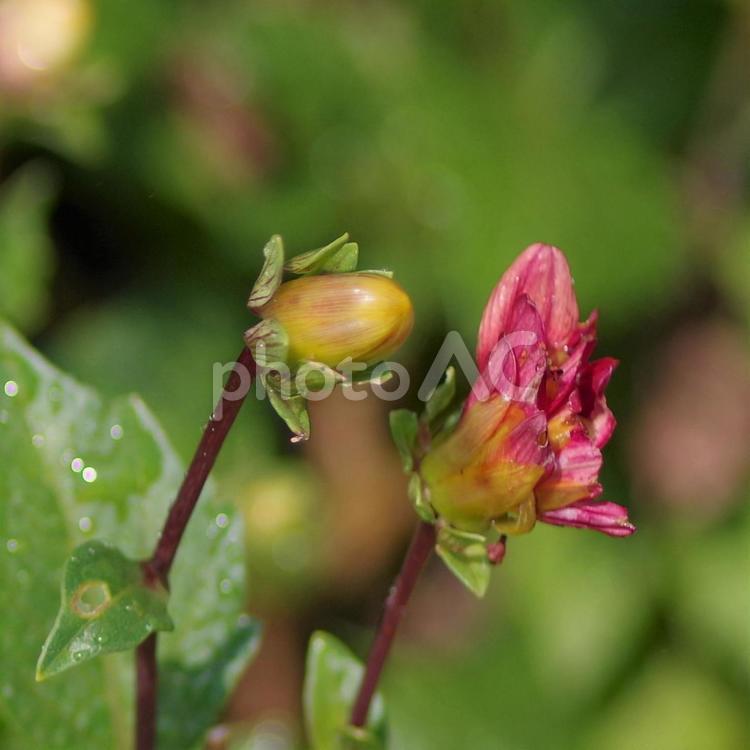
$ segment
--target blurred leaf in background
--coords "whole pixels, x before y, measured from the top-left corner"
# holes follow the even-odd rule
[[[54,181],[50,170],[38,162],[28,164],[18,170],[0,186],[0,313],[24,331],[32,333],[45,323],[49,308],[50,289],[55,263],[54,249],[48,228],[49,213],[54,196]]]

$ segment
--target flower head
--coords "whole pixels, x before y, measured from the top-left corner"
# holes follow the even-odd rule
[[[310,428],[305,399],[314,391],[325,392],[338,383],[356,381],[361,383],[388,375],[380,363],[397,350],[408,337],[413,325],[413,308],[410,298],[386,271],[356,271],[359,247],[345,234],[330,244],[295,257],[285,263],[283,244],[279,236],[273,236],[264,249],[265,263],[250,295],[247,307],[263,320],[245,333],[245,341],[252,353],[273,407],[295,434],[294,440],[307,439]],[[301,277],[284,282],[284,271]]]
[[[477,360],[481,373],[454,429],[434,443],[421,460],[420,472],[425,494],[433,509],[456,529],[479,532],[492,528],[503,533],[522,533],[532,529],[536,521],[597,530],[612,536],[627,536],[635,530],[621,506],[597,500],[603,490],[597,478],[602,464],[601,450],[614,431],[615,421],[603,393],[618,362],[610,358],[589,361],[596,341],[596,314],[581,323],[569,268],[563,252],[553,246],[538,244],[527,248],[505,273],[491,295],[479,329]]]

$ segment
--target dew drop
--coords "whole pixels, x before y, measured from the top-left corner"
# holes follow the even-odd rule
[[[92,483],[96,481],[97,477],[97,472],[95,468],[91,467],[85,467],[82,472],[82,477],[86,483]]]
[[[72,459],[70,466],[71,466],[72,471],[78,473],[82,471],[84,467],[84,462],[81,458],[77,457]]]
[[[113,440],[120,440],[123,436],[124,432],[122,426],[118,424],[114,424],[110,429],[110,435]]]
[[[227,514],[223,513],[219,513],[216,517],[215,521],[216,525],[220,528],[226,528],[229,523],[229,518]]]
[[[14,397],[18,394],[19,390],[19,386],[16,382],[12,380],[7,380],[4,385],[4,392],[6,396],[10,397]]]
[[[225,594],[229,593],[232,589],[233,584],[231,580],[227,578],[221,580],[219,587],[220,591]]]
[[[16,552],[19,548],[19,544],[18,540],[12,538],[7,540],[6,544],[6,548],[8,552],[12,554]]]
[[[93,526],[91,518],[85,516],[80,518],[78,522],[78,526],[81,531],[85,533],[90,532]]]
[[[35,434],[32,438],[32,445],[38,448],[43,446],[45,442],[44,436],[40,434]]]

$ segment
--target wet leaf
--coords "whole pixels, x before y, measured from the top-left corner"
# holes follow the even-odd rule
[[[61,595],[61,607],[54,625],[43,647],[37,667],[37,679],[42,680],[104,653],[132,649],[153,632],[159,630],[170,630],[174,627],[166,608],[168,594],[162,585],[146,586],[143,582],[143,573],[140,563],[129,559],[115,548],[97,541],[90,541],[78,546],[65,564]]]
[[[11,595],[0,630],[0,722],[4,728],[2,750],[58,750],[106,748],[129,750],[132,746],[133,654],[107,654],[53,679],[36,683],[34,669],[41,647],[55,619],[60,600],[60,583],[64,565],[75,547],[96,537],[117,546],[129,559],[144,559],[150,552],[185,470],[144,402],[134,396],[105,401],[97,393],[59,372],[23,341],[8,325],[0,323],[0,528],[0,591]],[[196,508],[171,574],[169,608],[176,630],[159,635],[159,660],[191,669],[209,663],[232,638],[244,606],[244,562],[241,521],[227,505],[215,502],[208,491]],[[185,714],[195,713],[195,706],[185,705]]]

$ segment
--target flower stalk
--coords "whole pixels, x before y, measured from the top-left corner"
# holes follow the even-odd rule
[[[417,526],[400,572],[387,598],[379,627],[369,654],[359,691],[352,709],[350,724],[355,727],[365,727],[370,706],[403,615],[420,574],[424,568],[434,549],[436,541],[436,527],[431,523],[420,521]]]
[[[148,583],[158,579],[163,585],[168,586],[168,577],[188,523],[210,472],[249,391],[245,376],[248,372],[251,377],[255,374],[255,363],[250,351],[245,346],[238,357],[227,381],[217,406],[207,424],[179,491],[171,507],[153,554],[144,565],[144,578]],[[156,741],[158,681],[157,653],[157,637],[155,633],[138,646],[136,653],[136,750],[154,750]]]

